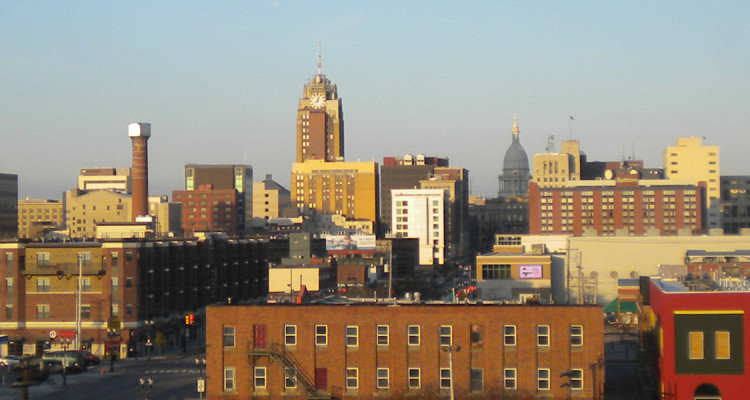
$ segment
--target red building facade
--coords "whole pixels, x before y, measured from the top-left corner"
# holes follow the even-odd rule
[[[601,399],[604,380],[602,307],[593,306],[403,304],[377,304],[222,306],[207,306],[207,399],[381,398],[386,399],[453,397],[458,399],[535,398],[553,399],[572,398]]]
[[[225,190],[213,189],[208,185],[202,185],[196,190],[173,191],[173,202],[182,204],[182,227],[186,235],[191,235],[197,231],[205,231],[222,232],[233,235],[238,233],[240,225],[238,210],[236,190],[223,189]]]
[[[657,231],[662,235],[673,235],[684,229],[688,229],[694,233],[702,231],[704,225],[705,191],[705,184],[693,185],[641,185],[637,178],[619,178],[614,185],[571,186],[562,188],[540,187],[535,183],[529,183],[529,234],[569,234],[580,236],[590,230],[601,236],[615,235],[616,231],[626,230],[629,235],[643,235],[651,231]]]
[[[676,282],[652,279],[649,288],[649,300],[653,314],[654,332],[653,339],[656,364],[659,372],[661,399],[738,399],[747,398],[748,392],[747,383],[750,379],[747,363],[750,358],[750,350],[745,344],[750,334],[750,323],[747,316],[750,311],[750,291],[689,291],[685,285]]]

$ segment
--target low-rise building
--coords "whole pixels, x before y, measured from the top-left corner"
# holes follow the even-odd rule
[[[543,399],[574,398],[601,399],[604,380],[602,308],[595,306],[404,304],[374,304],[316,305],[244,305],[207,307],[207,399],[372,398],[392,399],[423,398],[493,399],[509,397]]]

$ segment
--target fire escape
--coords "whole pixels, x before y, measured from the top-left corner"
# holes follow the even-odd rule
[[[272,362],[280,367],[286,379],[288,379],[286,373],[290,369],[295,371],[293,378],[297,387],[302,391],[306,399],[322,399],[329,400],[334,398],[330,393],[317,390],[316,389],[314,380],[301,364],[295,358],[291,352],[287,352],[284,345],[277,343],[270,343],[270,348],[266,348],[263,343],[260,345],[249,342],[247,354],[250,364],[253,365],[258,357],[269,357]]]

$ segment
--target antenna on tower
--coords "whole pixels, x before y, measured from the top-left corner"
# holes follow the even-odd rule
[[[549,136],[548,134],[546,151],[548,153],[554,152],[554,135],[550,134]]]
[[[317,65],[317,74],[318,76],[322,75],[322,57],[321,46],[321,42],[322,41],[318,40],[318,46]]]

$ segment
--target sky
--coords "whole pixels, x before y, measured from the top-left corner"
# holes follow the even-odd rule
[[[314,1],[0,1],[0,172],[18,174],[20,197],[57,199],[75,184],[81,168],[131,166],[127,123],[138,121],[153,124],[149,144],[150,194],[167,194],[182,189],[185,163],[251,164],[257,182],[267,174],[287,188],[295,151],[295,123],[297,103],[305,83],[316,73],[318,45],[321,41],[323,73],[337,86],[343,104],[346,161],[376,161],[409,153],[450,158],[451,165],[469,169],[471,194],[496,197],[504,153],[510,145],[513,117],[518,117],[521,142],[529,156],[544,152],[551,135],[558,150],[562,140],[577,139],[590,160],[644,159],[647,167],[663,167],[663,149],[684,136],[704,137],[703,144],[720,146],[721,175],[750,174],[745,158],[750,142],[750,2],[734,1],[559,1]]]

